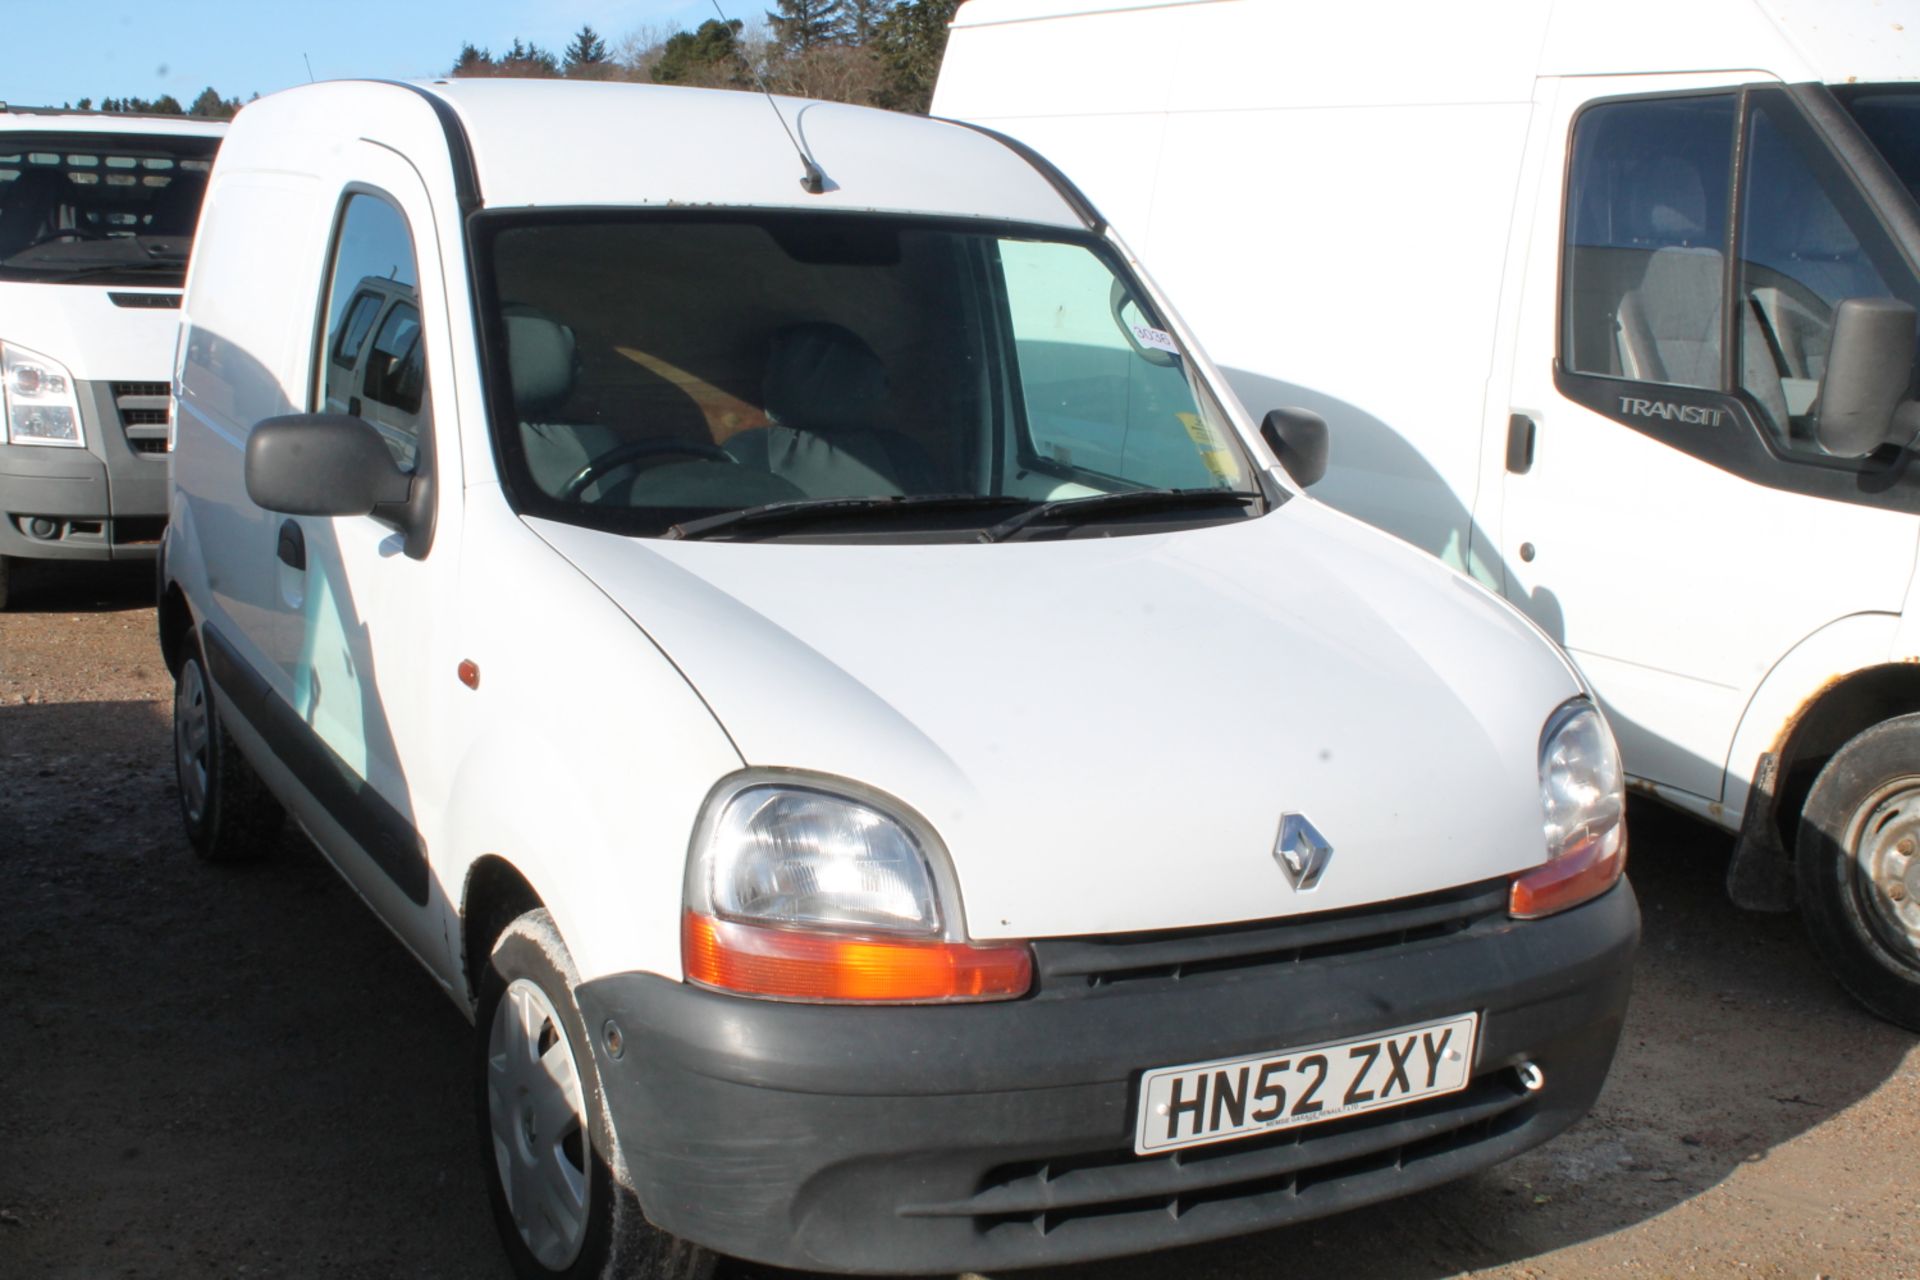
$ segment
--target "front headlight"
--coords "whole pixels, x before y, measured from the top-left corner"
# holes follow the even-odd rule
[[[939,937],[942,921],[932,874],[919,840],[898,820],[867,804],[813,789],[768,785],[741,790],[727,802],[706,844],[704,883],[695,887],[712,913],[723,918],[792,927],[838,928],[927,937]]]
[[[8,440],[11,444],[68,447],[84,447],[84,435],[75,385],[69,371],[57,361],[10,343],[0,343],[0,403],[4,404]]]
[[[724,785],[710,798],[690,851],[683,930],[683,964],[689,981],[732,992],[782,999],[903,1003],[1007,998],[1025,993],[1031,981],[1031,954],[1025,945],[975,947],[964,940],[953,881],[944,849],[924,822],[854,785],[781,778]]]
[[[1514,879],[1510,897],[1510,913],[1519,918],[1537,918],[1562,911],[1598,896],[1614,886],[1624,871],[1626,848],[1624,774],[1612,735],[1596,707],[1582,697],[1563,704],[1547,722],[1540,747],[1539,774],[1547,864]]]

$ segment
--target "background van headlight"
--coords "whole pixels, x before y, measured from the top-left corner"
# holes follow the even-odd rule
[[[688,981],[736,993],[792,1000],[903,1003],[1004,999],[1024,994],[1031,984],[1031,951],[1025,944],[978,946],[967,943],[960,923],[957,894],[945,851],[931,830],[904,810],[847,783],[751,779],[721,787],[710,797],[690,850],[682,940],[683,964]]]
[[[1612,888],[1624,872],[1626,853],[1624,774],[1615,742],[1599,711],[1583,697],[1562,705],[1547,722],[1540,748],[1539,775],[1547,864],[1514,879],[1510,896],[1510,914],[1522,918],[1540,918],[1589,901]]]
[[[11,343],[0,343],[0,404],[4,405],[7,439],[12,444],[84,448],[84,437],[75,385],[69,371],[57,361]]]

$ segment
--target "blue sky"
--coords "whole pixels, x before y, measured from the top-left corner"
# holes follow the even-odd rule
[[[499,52],[517,37],[560,52],[583,23],[592,25],[612,46],[630,31],[694,27],[714,11],[706,0],[308,0],[7,0],[0,0],[0,102],[37,106],[123,96],[154,98],[169,92],[185,103],[210,84],[224,96],[246,98],[306,82],[305,53],[317,78],[426,76],[445,72],[465,40]],[[767,4],[720,0],[729,17],[756,22]]]

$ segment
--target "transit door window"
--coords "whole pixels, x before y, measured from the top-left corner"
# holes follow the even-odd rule
[[[422,433],[429,418],[425,385],[425,362],[415,250],[405,218],[393,204],[371,193],[354,193],[343,208],[328,275],[325,326],[318,349],[325,353],[315,397],[315,410],[358,416],[376,428],[402,471],[413,472],[419,467]]]
[[[1729,94],[1600,103],[1582,112],[1575,125],[1569,186],[1563,275],[1562,362],[1567,371],[1673,386],[1721,389],[1726,326],[1723,321],[1728,199],[1736,100]]]
[[[1823,454],[1815,438],[1814,421],[1820,384],[1825,374],[1836,307],[1847,298],[1895,298],[1920,306],[1920,289],[1875,214],[1783,91],[1761,90],[1750,94],[1742,181],[1738,301],[1743,310],[1740,382],[1784,451]]]

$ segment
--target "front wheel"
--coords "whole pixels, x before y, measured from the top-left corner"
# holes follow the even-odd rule
[[[1846,989],[1874,1013],[1903,1027],[1920,1031],[1920,714],[1884,721],[1849,740],[1818,774],[1804,807],[1796,849],[1796,869],[1803,917],[1815,950]]]
[[[479,1128],[493,1214],[503,1243],[517,1274],[530,1280],[615,1276],[646,1280],[710,1280],[717,1261],[711,1252],[661,1232],[646,1221],[620,1158],[587,1034],[572,993],[579,978],[549,914],[542,908],[520,916],[500,935],[482,978],[476,1029]]]
[[[0,611],[4,611],[8,606],[9,595],[13,563],[8,557],[0,556]]]

